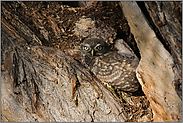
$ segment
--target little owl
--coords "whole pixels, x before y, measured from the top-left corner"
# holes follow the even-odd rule
[[[84,67],[86,67],[90,69],[97,78],[103,82],[108,84],[123,91],[134,92],[138,90],[139,86],[139,84],[136,77],[135,71],[137,67],[138,64],[137,61],[133,60],[133,58],[127,57],[124,55],[119,54],[113,51],[110,51],[110,49],[106,42],[101,39],[95,38],[91,38],[86,40],[81,44],[82,63],[86,66]]]

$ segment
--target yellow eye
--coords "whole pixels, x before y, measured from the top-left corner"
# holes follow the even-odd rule
[[[102,50],[104,48],[102,46],[98,46],[97,48],[98,50]]]
[[[84,46],[84,50],[86,50],[86,51],[90,49],[88,48],[90,47]]]

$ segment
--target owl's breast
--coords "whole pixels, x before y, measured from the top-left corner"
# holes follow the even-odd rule
[[[138,82],[136,78],[135,71],[137,66],[132,64],[132,60],[128,58],[123,57],[118,54],[114,52],[109,53],[102,55],[104,56],[96,57],[94,61],[93,59],[93,64],[94,65],[90,66],[90,70],[95,74],[97,78],[104,82],[106,82],[123,90],[128,91],[136,91],[138,88],[139,87]]]
[[[82,62],[84,63],[85,67],[87,67],[91,68],[91,65],[92,67],[95,62],[96,57],[94,55],[93,57],[86,55],[87,56],[83,56],[83,58]]]

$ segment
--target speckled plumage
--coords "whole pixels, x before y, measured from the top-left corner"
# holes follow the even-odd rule
[[[136,77],[135,71],[138,64],[138,62],[132,58],[126,57],[119,54],[113,51],[111,51],[106,42],[100,39],[95,38],[91,38],[84,41],[81,45],[82,63],[91,70],[94,74],[99,79],[103,82],[113,86],[121,90],[126,91],[134,92],[138,90],[139,86],[139,84]],[[93,56],[92,53],[92,51],[93,52]],[[101,47],[103,48],[98,48]]]

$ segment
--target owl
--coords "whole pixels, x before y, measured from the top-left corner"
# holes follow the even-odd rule
[[[82,64],[86,67],[90,69],[91,71],[99,80],[112,86],[123,91],[132,92],[134,92],[138,90],[139,86],[139,84],[136,77],[135,71],[138,64],[137,61],[133,60],[133,58],[123,55],[119,54],[114,51],[110,51],[110,49],[108,45],[104,40],[96,38],[89,38],[91,39],[86,39],[81,45]]]

